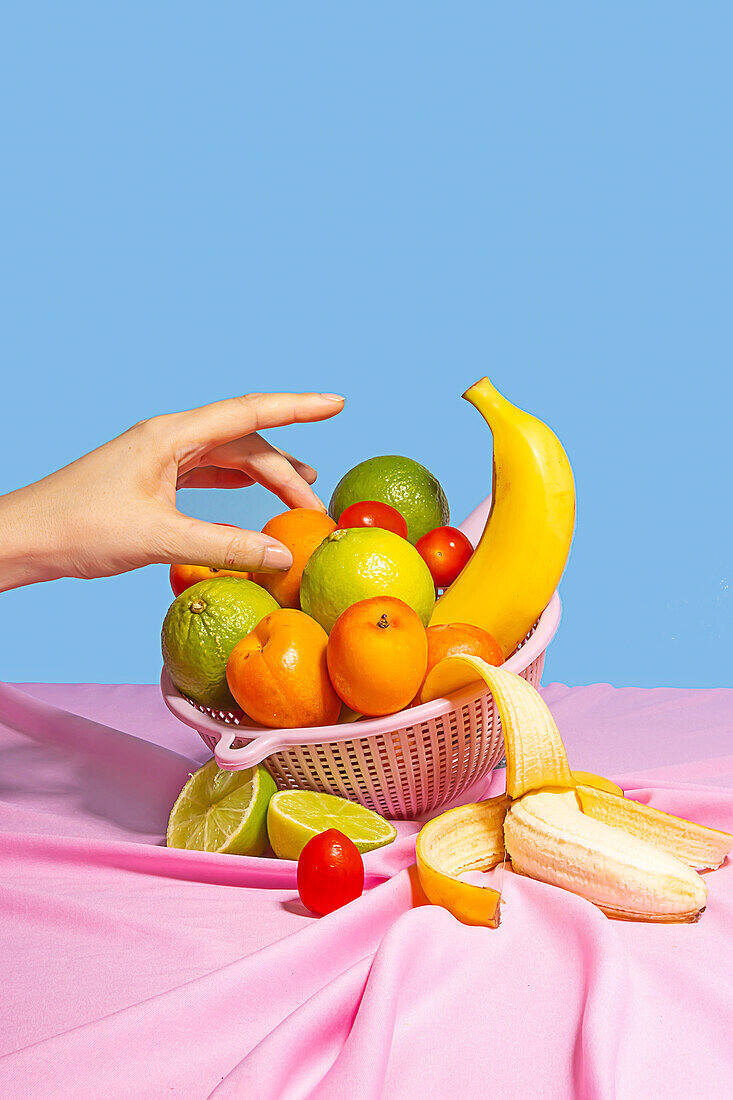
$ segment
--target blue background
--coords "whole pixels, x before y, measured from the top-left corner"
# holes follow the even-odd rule
[[[2,120],[0,343],[3,407],[0,447],[2,492],[32,481],[146,417],[255,389],[335,390],[347,394],[347,408],[338,421],[280,431],[276,441],[319,467],[322,496],[358,459],[395,450],[423,461],[442,479],[458,522],[490,487],[490,438],[479,417],[458,395],[484,372],[515,402],[547,420],[561,436],[576,471],[579,522],[563,589],[565,618],[549,656],[544,680],[646,685],[730,684],[731,623],[730,332],[731,235],[730,4],[214,4],[157,2],[119,5],[28,3],[6,10],[0,52]],[[11,680],[150,682],[159,676],[159,625],[171,598],[164,566],[96,582],[61,581],[2,595],[2,677]],[[279,504],[257,489],[181,494],[181,506],[200,516],[260,527]]]

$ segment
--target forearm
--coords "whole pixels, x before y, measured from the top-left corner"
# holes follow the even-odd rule
[[[46,497],[35,484],[0,497],[0,592],[41,581],[55,579],[65,574],[59,566],[57,541],[58,517],[53,514]]]

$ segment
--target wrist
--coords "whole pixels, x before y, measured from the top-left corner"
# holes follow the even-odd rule
[[[45,580],[56,579],[66,574],[61,567],[53,533],[56,527],[55,518],[51,515],[42,494],[34,494],[32,485],[0,497],[0,592]]]

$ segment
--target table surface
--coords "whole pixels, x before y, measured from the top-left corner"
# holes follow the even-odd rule
[[[493,1091],[512,1097],[716,1097],[733,1088],[733,871],[729,863],[707,877],[708,907],[697,925],[651,925],[610,921],[581,898],[516,875],[505,875],[500,929],[466,928],[441,908],[415,904],[410,875],[417,825],[401,822],[396,843],[366,856],[366,889],[362,899],[319,921],[299,904],[292,862],[166,850],[162,844],[168,812],[188,774],[210,755],[198,736],[168,715],[155,685],[0,685],[0,959],[0,1095],[16,1097],[344,1097],[484,1097]],[[733,832],[733,691],[549,686],[543,690],[565,740],[572,766],[616,778],[633,798]],[[500,792],[504,777],[500,769],[471,798]]]

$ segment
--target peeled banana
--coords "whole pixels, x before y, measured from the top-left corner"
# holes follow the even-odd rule
[[[451,684],[482,680],[491,691],[503,731],[507,763],[507,795],[446,812],[426,824],[417,837],[416,857],[419,879],[429,900],[446,908],[465,924],[499,925],[499,892],[464,883],[457,876],[468,870],[487,870],[508,858],[514,871],[562,887],[592,902],[611,918],[664,922],[696,921],[706,906],[707,886],[694,869],[718,868],[733,848],[733,837],[624,798],[619,788],[604,778],[570,770],[560,734],[541,695],[522,678],[469,655],[447,658],[430,673],[423,690],[423,701],[450,693]]]
[[[575,518],[575,496],[572,469],[561,444],[548,425],[513,405],[497,391],[488,378],[483,378],[462,395],[483,415],[493,434],[493,489],[491,509],[481,540],[462,573],[436,603],[430,625],[464,621],[484,628],[496,638],[507,658],[527,635],[555,592],[569,553]]]
[[[706,902],[707,888],[698,874],[675,856],[617,827],[606,824],[584,814],[573,791],[540,791],[527,794],[511,805],[504,823],[505,846],[515,871],[564,888],[596,904],[608,915],[620,918],[654,921],[692,921],[697,919]]]

